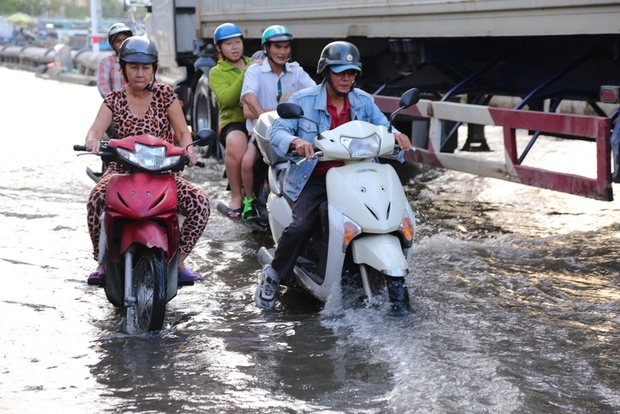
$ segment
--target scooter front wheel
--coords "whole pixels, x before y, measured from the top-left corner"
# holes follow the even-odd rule
[[[164,322],[166,306],[166,296],[165,257],[162,251],[158,249],[150,249],[143,247],[138,250],[134,256],[132,292],[135,302],[126,307],[126,317],[127,331],[131,333],[141,333],[161,330]]]
[[[409,300],[409,294],[407,286],[403,277],[393,277],[385,275],[386,286],[390,303],[390,311],[393,316],[403,316],[408,314],[411,312],[411,308]]]
[[[361,283],[368,299],[371,299],[373,295],[379,294],[384,288],[387,292],[390,305],[390,315],[395,316],[404,316],[410,313],[411,309],[409,293],[404,277],[398,277],[390,276],[374,268],[364,265],[360,265],[360,273]]]

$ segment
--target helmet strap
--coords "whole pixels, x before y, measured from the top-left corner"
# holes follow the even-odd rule
[[[348,96],[348,93],[352,91],[354,88],[354,81],[351,85],[350,90],[345,93],[338,91],[334,86],[331,77],[323,71],[323,74],[324,78],[330,86],[332,90],[337,96],[344,97]],[[328,68],[326,68],[330,73],[331,71],[328,66]]]
[[[153,64],[153,70],[154,68],[152,81],[146,88],[147,91],[152,92],[154,88],[154,85],[156,81],[156,77],[157,65],[155,64]]]
[[[146,90],[149,90],[147,91],[152,92],[154,87],[155,80],[155,76],[153,76],[153,78],[152,82],[148,85],[147,84]]]
[[[270,60],[273,62],[272,56],[271,58],[269,51],[269,48],[271,44],[270,42],[266,42],[263,46],[263,49],[264,53],[268,60]]]
[[[153,92],[153,88],[155,85],[155,75],[157,72],[157,66],[153,65],[153,67],[155,70],[153,72],[153,80],[148,85],[146,88],[147,91],[152,92]]]

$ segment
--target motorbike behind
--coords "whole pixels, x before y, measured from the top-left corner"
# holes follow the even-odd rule
[[[116,161],[126,167],[130,174],[117,174],[111,177],[105,197],[105,206],[101,221],[100,254],[99,263],[104,263],[106,276],[104,288],[107,299],[114,307],[124,308],[126,332],[133,334],[162,330],[167,303],[176,296],[178,287],[178,249],[180,241],[180,229],[177,211],[177,187],[172,171],[182,171],[189,161],[187,148],[177,147],[159,138],[145,134],[103,142],[98,154],[104,162]],[[212,130],[202,130],[197,134],[197,138],[191,145],[206,146],[215,139],[216,135]],[[86,151],[86,146],[75,144],[74,151]]]
[[[331,168],[326,175],[327,202],[321,206],[320,224],[298,259],[292,275],[284,275],[280,283],[292,288],[300,288],[322,302],[338,300],[361,298],[369,306],[389,299],[391,314],[400,316],[410,313],[409,293],[405,281],[412,251],[415,229],[415,218],[397,173],[389,163],[378,163],[378,157],[395,154],[396,143],[391,124],[398,113],[419,101],[419,90],[411,89],[401,96],[398,109],[390,115],[390,127],[378,126],[363,121],[353,120],[334,129],[317,134],[314,141],[315,153],[323,161],[342,161],[345,165]],[[276,118],[298,119],[303,118],[319,126],[315,121],[304,116],[302,108],[293,103],[284,103],[277,106],[277,113],[273,111],[262,114],[256,127],[258,145],[265,161],[269,166],[268,178],[270,191],[267,202],[269,225],[273,241],[277,244],[284,230],[292,221],[292,204],[283,191],[283,178],[291,164],[305,162],[293,152],[284,157],[279,156],[270,145],[269,136]],[[257,257],[261,265],[270,264],[276,249],[264,246],[259,249]]]

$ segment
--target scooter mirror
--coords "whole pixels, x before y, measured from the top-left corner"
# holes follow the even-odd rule
[[[292,103],[284,102],[286,103],[280,103],[277,107],[277,112],[280,117],[286,119],[297,119],[301,118],[304,114],[303,109],[299,105]]]
[[[415,104],[419,101],[420,97],[420,92],[417,88],[413,88],[408,90],[401,96],[399,103],[399,107],[402,108],[408,108]]]
[[[388,131],[392,133],[393,126],[393,122],[397,114],[401,111],[412,106],[418,102],[420,97],[420,91],[416,88],[411,88],[404,93],[401,97],[399,101],[399,108],[390,115]]]
[[[216,141],[217,135],[213,130],[209,129],[202,129],[196,134],[195,139],[190,145],[206,146]]]

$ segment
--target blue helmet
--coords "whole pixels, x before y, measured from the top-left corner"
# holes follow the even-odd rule
[[[243,37],[243,33],[241,29],[235,24],[231,23],[225,23],[220,25],[215,29],[214,34],[214,43],[217,44],[224,40],[236,37]]]
[[[261,45],[271,42],[280,42],[291,41],[293,40],[293,36],[289,30],[285,27],[280,25],[274,25],[269,27],[263,32],[261,40]]]

